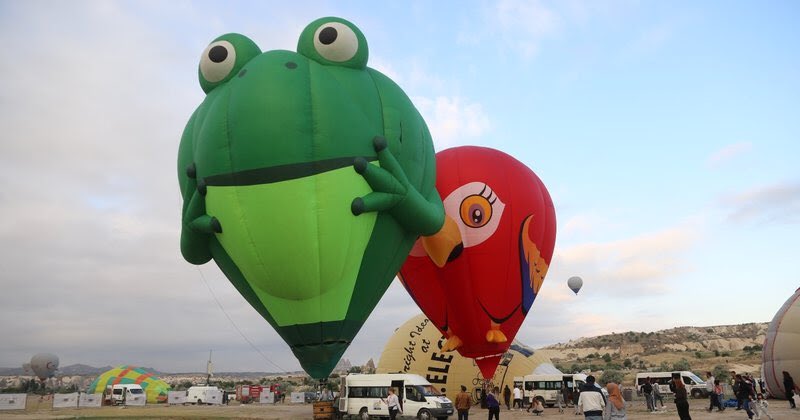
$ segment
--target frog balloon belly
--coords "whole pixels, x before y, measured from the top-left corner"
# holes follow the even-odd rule
[[[349,301],[376,218],[375,212],[354,218],[350,210],[351,199],[371,192],[368,185],[350,166],[313,176],[274,183],[248,186],[209,186],[206,198],[207,213],[219,220],[224,229],[216,238],[250,284],[258,298],[268,307],[277,326],[343,320],[346,314]],[[298,261],[289,266],[286,261]]]
[[[314,378],[327,377],[395,276],[418,236],[436,233],[445,223],[444,208],[435,187],[435,159],[431,138],[425,122],[404,92],[388,77],[366,66],[369,53],[365,37],[355,25],[342,19],[332,17],[315,20],[300,35],[297,52],[278,50],[262,52],[253,41],[240,34],[225,34],[212,41],[201,56],[198,75],[206,96],[185,127],[178,154],[178,176],[183,199],[181,253],[188,262],[201,265],[213,259],[242,296],[271,324],[291,348],[305,370]]]

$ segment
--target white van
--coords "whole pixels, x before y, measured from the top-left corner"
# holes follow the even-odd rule
[[[107,392],[109,392],[110,398],[111,405],[144,406],[146,403],[146,395],[140,384],[115,384],[107,388]]]
[[[342,415],[359,415],[358,419],[367,420],[372,416],[389,417],[388,406],[380,399],[386,400],[389,387],[395,388],[401,407],[403,416],[413,416],[421,420],[429,420],[435,418],[443,420],[454,413],[453,403],[443,395],[422,376],[413,374],[396,374],[349,374],[343,380],[344,384],[340,395],[338,409]]]
[[[205,404],[222,404],[222,398],[223,394],[221,390],[215,386],[204,386],[193,386],[188,389],[186,402],[188,403],[200,405]]]
[[[544,405],[551,407],[555,405],[558,394],[562,392],[562,387],[567,387],[567,400],[565,403],[569,402],[585,384],[587,375],[583,374],[534,374],[521,377],[514,377],[514,386],[523,390],[523,404],[527,406],[536,398]]]
[[[661,394],[673,394],[669,387],[669,382],[671,381],[673,372],[641,372],[636,375],[636,387],[638,395],[643,395],[642,388],[648,376],[654,386],[658,386]],[[708,397],[708,392],[706,388],[706,382],[695,374],[689,371],[682,371],[673,373],[679,373],[687,389],[687,394],[694,398],[704,398]]]

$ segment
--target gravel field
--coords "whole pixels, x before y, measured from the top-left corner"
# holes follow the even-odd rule
[[[20,420],[25,419],[126,418],[200,419],[219,419],[228,418],[251,419],[313,419],[311,404],[240,405],[220,406],[178,406],[154,405],[142,407],[105,407],[90,409],[51,409],[49,401],[40,401],[30,398],[26,410],[0,412],[0,419]],[[730,408],[720,413],[716,412],[708,413],[705,409],[708,404],[706,400],[690,400],[692,420],[748,419],[746,413]],[[642,401],[633,401],[629,407],[628,419],[678,419],[677,414],[672,404],[668,404],[665,411],[657,413],[647,413]],[[800,411],[788,409],[788,402],[781,400],[770,400],[770,412],[775,420],[800,419]],[[559,414],[557,408],[546,408],[542,417],[554,419],[583,419],[583,416],[576,416],[572,408],[566,409],[564,414]],[[502,408],[500,415],[500,419],[532,419],[537,417],[523,411],[509,411]],[[487,419],[488,411],[475,407],[470,412],[470,419]],[[407,420],[413,417],[402,417]],[[456,419],[456,415],[449,418]]]

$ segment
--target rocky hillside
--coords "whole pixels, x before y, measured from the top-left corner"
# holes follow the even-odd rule
[[[617,370],[626,378],[631,378],[639,371],[670,370],[690,370],[700,373],[707,371],[728,371],[747,372],[759,376],[761,354],[768,323],[751,323],[747,324],[703,327],[680,327],[654,332],[625,332],[578,339],[541,348],[563,372]]]

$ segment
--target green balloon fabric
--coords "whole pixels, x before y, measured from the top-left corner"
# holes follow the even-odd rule
[[[198,73],[206,98],[191,117],[182,135],[178,158],[178,177],[183,198],[181,252],[188,262],[201,265],[213,259],[239,292],[279,332],[311,377],[327,377],[389,285],[419,235],[432,235],[444,225],[444,210],[435,186],[435,159],[431,136],[423,119],[404,92],[390,78],[366,66],[368,58],[367,40],[357,27],[344,19],[328,17],[310,23],[300,36],[296,52],[278,50],[261,52],[254,42],[239,34],[224,34],[213,41],[202,54]]]

